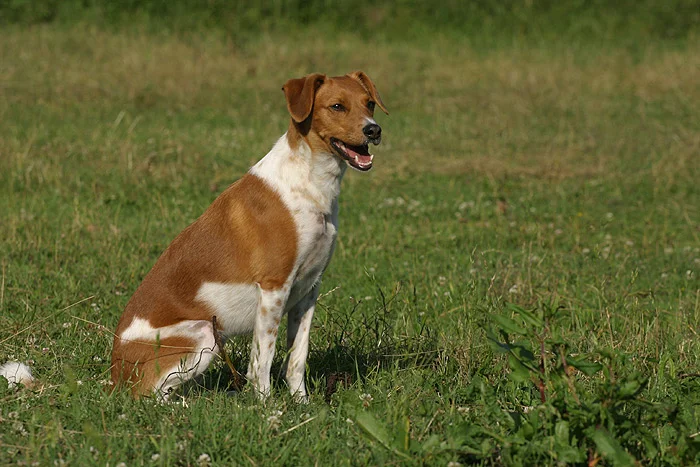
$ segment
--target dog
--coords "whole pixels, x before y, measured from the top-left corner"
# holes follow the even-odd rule
[[[287,130],[266,156],[219,196],[200,217],[177,236],[162,254],[128,302],[116,329],[111,362],[111,379],[114,387],[127,387],[135,397],[152,394],[165,398],[183,383],[202,374],[221,351],[219,337],[253,333],[247,377],[260,398],[265,399],[270,394],[270,373],[280,321],[288,314],[287,341],[288,355],[282,369],[291,394],[301,402],[309,400],[304,379],[309,343],[309,335],[321,278],[333,254],[338,228],[338,198],[342,178],[348,166],[362,172],[370,170],[374,161],[368,146],[381,143],[381,128],[374,119],[375,106],[388,113],[371,79],[364,72],[358,71],[343,76],[331,77],[317,73],[287,81],[283,89],[291,119]]]

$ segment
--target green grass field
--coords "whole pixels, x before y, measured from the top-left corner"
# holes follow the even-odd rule
[[[9,388],[0,380],[0,464],[34,465],[508,465],[693,465],[700,460],[700,41],[570,41],[502,41],[487,48],[450,34],[405,41],[364,37],[347,32],[319,38],[319,29],[266,32],[242,41],[213,31],[178,34],[81,25],[4,26],[0,45],[0,359],[28,362],[43,385],[36,390]],[[339,244],[323,283],[323,293],[314,323],[307,376],[312,394],[309,405],[295,405],[277,374],[284,352],[276,354],[274,395],[264,405],[249,391],[227,395],[228,371],[221,362],[180,405],[104,392],[112,334],[127,300],[168,243],[271,147],[289,122],[281,86],[289,78],[315,71],[336,75],[359,69],[372,76],[391,114],[376,116],[385,133],[371,173],[348,172],[342,184]],[[246,368],[249,338],[236,338],[226,346],[238,368]]]

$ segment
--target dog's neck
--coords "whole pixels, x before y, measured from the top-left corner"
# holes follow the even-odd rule
[[[279,192],[285,202],[291,210],[310,210],[330,215],[340,192],[340,183],[347,167],[346,163],[333,154],[324,152],[314,152],[303,138],[295,138],[294,143],[290,144],[290,135],[286,132],[276,143],[267,155],[251,168],[251,173],[263,179],[274,189]]]

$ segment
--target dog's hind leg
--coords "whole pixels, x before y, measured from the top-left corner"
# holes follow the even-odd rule
[[[189,321],[190,326],[188,330],[193,341],[193,345],[185,353],[180,355],[179,361],[174,365],[171,364],[169,368],[164,365],[160,373],[162,377],[154,386],[155,391],[165,398],[180,385],[204,373],[220,350],[215,339],[213,326],[211,322],[202,320],[198,321]]]
[[[112,372],[122,372],[118,379],[132,385],[132,391],[139,396],[154,392],[165,399],[172,391],[183,383],[202,374],[208,367],[219,351],[214,334],[212,322],[203,320],[185,320],[173,325],[153,329],[146,321],[137,319],[115,340],[115,350],[112,363]]]

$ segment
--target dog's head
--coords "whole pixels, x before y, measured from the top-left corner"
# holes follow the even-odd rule
[[[373,119],[375,105],[388,113],[371,79],[364,72],[358,71],[339,77],[330,77],[320,74],[312,74],[302,78],[289,80],[283,87],[294,130],[304,139],[314,153],[328,153],[340,158],[357,170],[366,171],[372,167],[373,156],[369,153],[368,147],[369,143],[376,145],[381,142],[381,128]]]

